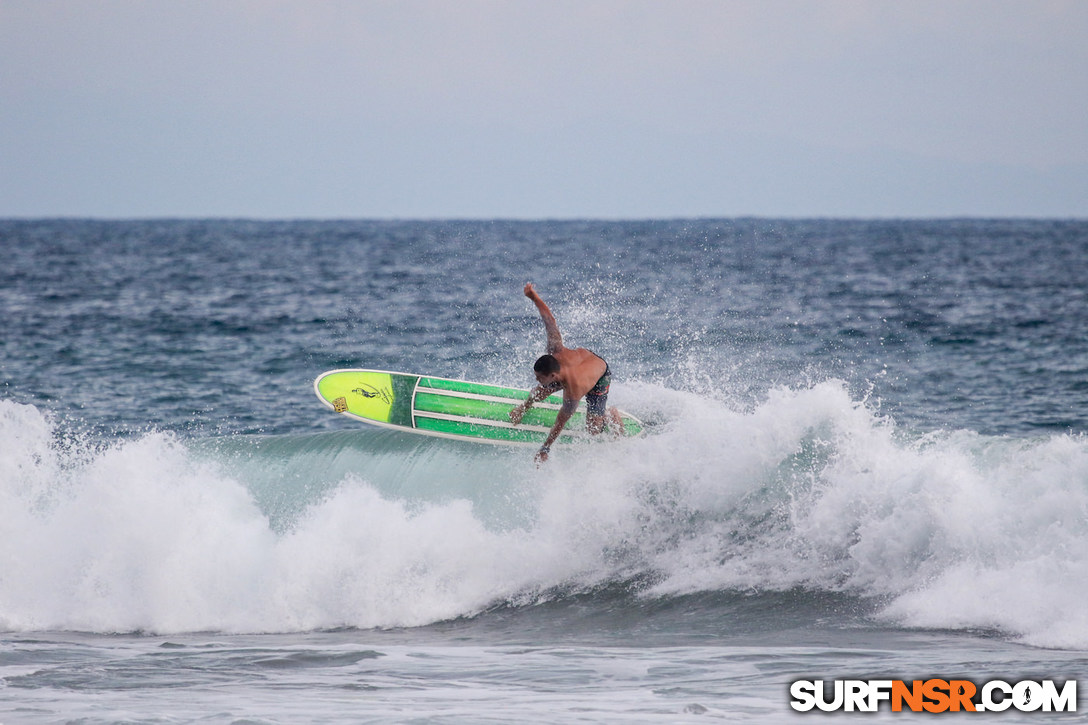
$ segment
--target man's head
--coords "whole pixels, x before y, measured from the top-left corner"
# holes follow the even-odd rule
[[[560,369],[559,361],[553,356],[549,354],[545,354],[538,359],[534,365],[534,372],[537,379],[541,385],[545,385],[554,382]]]

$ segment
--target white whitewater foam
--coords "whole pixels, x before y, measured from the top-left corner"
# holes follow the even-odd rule
[[[499,601],[530,602],[554,588],[584,590],[608,582],[650,578],[649,596],[667,596],[699,591],[813,589],[884,598],[884,616],[907,626],[1000,629],[1035,645],[1088,648],[1088,444],[1082,437],[1058,436],[1035,440],[988,438],[965,432],[909,437],[850,396],[842,384],[831,381],[799,390],[777,389],[749,412],[665,388],[647,388],[650,401],[673,420],[643,439],[557,450],[545,468],[534,470],[528,452],[505,479],[479,482],[499,503],[535,509],[516,526],[497,526],[466,500],[402,500],[381,492],[388,489],[349,473],[322,499],[310,501],[286,531],[276,530],[244,484],[170,435],[154,434],[102,448],[63,438],[54,424],[35,408],[0,400],[0,629],[19,630],[294,632],[321,628],[417,625],[475,613]],[[442,476],[441,457],[417,475]]]

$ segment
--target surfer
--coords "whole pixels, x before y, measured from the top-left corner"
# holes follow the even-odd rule
[[[530,282],[525,285],[524,293],[536,306],[542,318],[547,336],[546,353],[535,362],[534,373],[539,385],[531,391],[526,401],[511,410],[509,416],[512,423],[516,426],[529,408],[559,390],[563,389],[563,402],[551,431],[535,457],[538,464],[546,461],[551,447],[575,411],[581,399],[586,398],[586,428],[593,435],[603,432],[610,421],[616,431],[623,431],[622,419],[617,409],[605,407],[611,379],[610,367],[601,357],[585,348],[566,348],[562,342],[562,337],[553,314]]]

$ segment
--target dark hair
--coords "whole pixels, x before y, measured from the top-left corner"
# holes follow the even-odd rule
[[[538,359],[534,365],[534,371],[541,374],[550,374],[558,372],[560,369],[559,361],[553,356],[549,354],[545,354]]]

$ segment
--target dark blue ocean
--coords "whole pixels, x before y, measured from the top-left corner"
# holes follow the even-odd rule
[[[0,220],[0,722],[493,723],[777,722],[816,717],[790,709],[789,683],[799,679],[1088,679],[1088,222],[1052,220],[867,221],[738,219],[646,221],[180,221]],[[587,346],[606,358],[615,374],[609,402],[650,424],[644,438],[557,446],[546,466],[534,467],[531,449],[474,445],[373,428],[335,415],[316,400],[311,381],[329,368],[368,367],[528,387],[544,340],[539,317],[521,290],[531,280],[556,314],[568,346]],[[1038,722],[1045,714],[1009,710],[999,722]],[[861,719],[927,720],[885,710]]]

